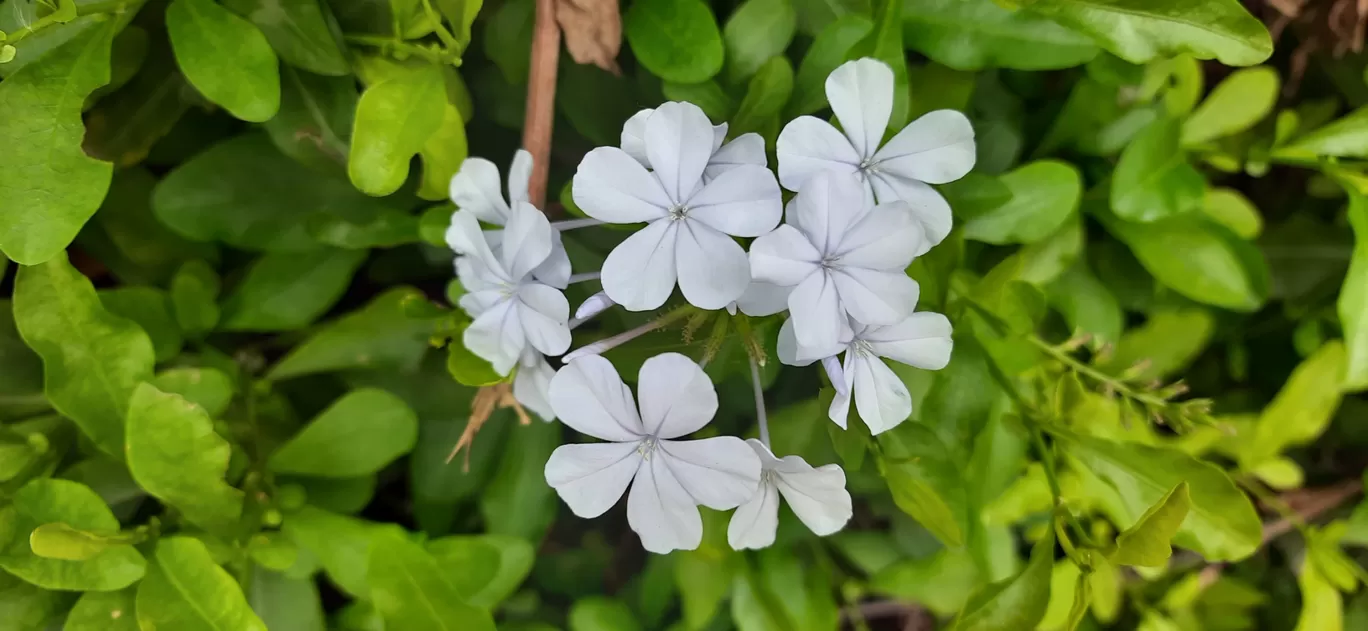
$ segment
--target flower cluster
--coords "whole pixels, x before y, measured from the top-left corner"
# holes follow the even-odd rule
[[[677,353],[658,354],[641,365],[637,399],[602,353],[655,327],[651,324],[589,344],[566,355],[558,372],[544,358],[568,351],[571,328],[616,304],[632,312],[658,309],[678,289],[691,308],[759,317],[789,311],[778,336],[779,360],[796,367],[821,362],[837,392],[828,416],[845,429],[852,397],[860,417],[876,435],[907,419],[912,411],[909,392],[884,359],[930,370],[946,366],[952,347],[950,322],[941,314],[915,311],[919,286],[904,272],[912,260],[943,240],[952,227],[949,205],[930,185],[953,181],[971,170],[975,157],[973,131],[963,114],[947,110],[928,113],[883,142],[893,107],[892,69],[877,60],[863,59],[842,65],[827,78],[826,93],[840,127],[806,115],[789,123],[777,137],[778,177],[768,167],[764,139],[751,133],[726,141],[727,125],[714,126],[698,106],[677,101],[639,112],[625,123],[619,147],[600,147],[586,154],[572,181],[573,202],[590,218],[551,223],[526,200],[530,158],[520,151],[510,170],[507,201],[500,192],[498,169],[485,160],[469,158],[450,186],[457,207],[447,237],[465,293],[459,304],[472,318],[462,342],[503,376],[514,372],[514,397],[539,415],[606,442],[563,445],[547,461],[545,478],[576,515],[596,518],[627,494],[628,523],[652,553],[695,548],[703,536],[698,506],[734,511],[727,534],[733,548],[761,548],[774,542],[780,495],[804,524],[819,536],[839,531],[851,516],[851,500],[839,465],[812,466],[798,456],[777,457],[771,450],[756,357],[750,358],[760,440],[729,437],[683,440],[709,423],[718,407],[714,386],[698,362]],[[573,275],[559,231],[602,223],[643,225],[610,252],[600,272]],[[601,280],[602,290],[579,307],[572,321],[563,288],[580,280]],[[782,187],[797,194],[784,207]],[[748,252],[736,238],[753,239]]]

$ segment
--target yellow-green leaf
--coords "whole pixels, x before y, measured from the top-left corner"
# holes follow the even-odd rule
[[[255,25],[212,0],[174,0],[166,10],[166,27],[176,59],[184,75],[199,92],[237,118],[252,122],[264,122],[273,117],[279,109],[281,92],[278,60],[267,39]]]
[[[1191,503],[1187,481],[1178,484],[1157,502],[1137,521],[1121,533],[1109,553],[1109,560],[1117,564],[1152,567],[1163,567],[1172,554],[1170,542],[1179,529],[1188,513]]]
[[[1241,467],[1252,467],[1276,456],[1288,447],[1307,443],[1323,433],[1341,402],[1346,358],[1345,345],[1336,339],[1325,344],[1299,364],[1272,402],[1262,412],[1256,424],[1252,441],[1245,445],[1240,456]]]
[[[441,129],[448,107],[442,70],[439,66],[429,65],[397,71],[367,88],[358,102],[353,126],[351,146],[347,167],[351,182],[362,192],[375,196],[387,195],[399,189],[407,178],[412,157],[423,150],[433,135]]]

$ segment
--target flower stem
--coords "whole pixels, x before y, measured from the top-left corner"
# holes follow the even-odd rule
[[[756,408],[757,419],[759,427],[760,440],[766,447],[770,447],[770,438],[761,380],[758,362],[754,357],[749,357],[749,363]]]
[[[649,332],[663,328],[676,321],[692,313],[693,309],[689,307],[683,307],[666,314],[656,319],[622,333],[588,344],[566,354],[562,359],[562,363],[567,363],[579,357],[590,355],[598,355]]]
[[[572,230],[585,227],[590,227],[602,225],[606,222],[600,220],[591,218],[580,218],[576,219],[568,219],[550,223],[553,228],[561,232]]]
[[[569,277],[568,282],[569,284],[573,284],[588,281],[599,280],[601,276],[601,272],[586,272],[584,273],[574,274]]]

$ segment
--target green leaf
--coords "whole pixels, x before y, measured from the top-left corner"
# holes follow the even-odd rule
[[[759,132],[769,122],[776,119],[784,105],[789,100],[793,87],[793,70],[789,61],[783,56],[776,56],[761,66],[751,79],[745,96],[732,119],[732,126],[730,133],[733,137],[748,132]]]
[[[263,126],[280,152],[311,167],[333,172],[346,164],[355,113],[359,96],[355,80],[351,77],[327,77],[306,73],[286,64],[282,69],[282,93],[280,111]],[[288,2],[313,2],[316,0],[284,0]]]
[[[561,503],[556,500],[554,491],[546,484],[544,473],[545,463],[551,453],[560,443],[560,428],[559,424],[535,422],[515,428],[508,438],[493,478],[480,497],[480,510],[488,533],[514,535],[530,541],[539,541],[554,520]]]
[[[37,479],[23,486],[12,496],[10,505],[0,509],[0,526],[6,527],[0,533],[10,536],[8,541],[0,542],[0,568],[34,585],[48,589],[80,591],[105,591],[121,589],[143,578],[146,565],[144,558],[130,545],[115,545],[87,560],[67,560],[38,557],[30,546],[30,533],[44,524],[62,523],[76,529],[99,532],[117,532],[119,523],[103,500],[86,486],[71,481],[54,479]]]
[[[102,450],[116,458],[123,458],[123,432],[129,397],[138,383],[151,376],[154,360],[153,347],[146,334],[133,322],[111,314],[102,307],[92,284],[61,255],[40,265],[20,268],[15,282],[14,299],[14,320],[26,343],[43,359],[45,392],[53,407],[76,423]]]
[[[465,601],[474,606],[491,609],[514,593],[530,572],[535,558],[535,549],[526,541],[516,537],[501,535],[463,535],[434,539],[426,544],[427,551],[444,567],[463,568],[460,572],[448,572],[447,579]]]
[[[724,45],[711,9],[702,0],[641,0],[632,4],[623,17],[625,35],[632,50],[641,64],[652,73],[667,81],[682,83],[698,83],[711,78],[723,69]]]
[[[457,341],[448,345],[447,369],[453,378],[462,385],[473,387],[481,387],[503,382],[506,377],[497,373],[489,362],[470,351],[464,344],[459,342],[461,335],[469,324],[465,323],[459,327],[452,339]]]
[[[135,588],[127,588],[122,590],[101,592],[95,591],[87,592],[82,595],[70,612],[63,627],[63,631],[140,631],[135,613]]]
[[[235,117],[250,122],[263,122],[273,117],[279,109],[281,93],[278,60],[267,39],[257,27],[212,0],[174,0],[166,10],[166,27],[177,62],[186,78],[206,98],[222,107]]]
[[[1346,348],[1338,339],[1323,345],[1296,367],[1274,399],[1261,413],[1255,426],[1252,441],[1244,444],[1240,456],[1241,467],[1247,468],[1255,466],[1278,455],[1287,448],[1308,443],[1320,436],[1327,428],[1340,404],[1345,376]]]
[[[1337,310],[1344,332],[1347,355],[1344,379],[1344,389],[1350,393],[1368,388],[1368,198],[1356,192],[1349,192],[1348,220],[1354,232],[1355,242],[1351,260],[1337,303]]]
[[[366,507],[373,498],[378,482],[374,474],[347,478],[300,477],[288,479],[301,485],[310,504],[317,507],[342,514],[354,514]]]
[[[739,84],[749,78],[774,56],[782,54],[792,40],[796,25],[796,13],[790,0],[744,0],[729,16],[721,34],[725,45],[726,75],[729,84]]]
[[[228,442],[215,433],[212,421],[202,408],[178,395],[165,393],[145,382],[135,390],[129,406],[126,449],[129,469],[137,483],[150,494],[178,510],[188,521],[213,532],[232,532],[241,517],[244,494],[224,481],[231,450]]]
[[[1312,557],[1306,556],[1297,580],[1301,595],[1302,605],[1294,631],[1341,631],[1345,628],[1343,598],[1340,592],[1325,574],[1320,570]]]
[[[211,417],[216,417],[226,411],[234,395],[234,386],[232,378],[222,371],[213,368],[180,367],[162,370],[150,382],[162,392],[176,394],[201,407]]]
[[[326,631],[328,627],[318,589],[312,578],[293,578],[281,573],[270,571],[257,566],[252,574],[247,597],[252,608],[268,629],[283,629],[293,631]]]
[[[241,249],[276,251],[303,251],[320,247],[308,232],[305,218],[313,214],[324,213],[360,221],[394,208],[394,202],[374,199],[358,192],[344,179],[319,173],[282,154],[261,134],[245,134],[214,145],[177,167],[160,182],[153,194],[153,210],[161,221],[177,233],[195,241],[220,241]]]
[[[91,559],[112,548],[122,545],[128,545],[136,542],[135,537],[122,535],[118,532],[96,532],[75,528],[64,523],[49,523],[38,526],[29,534],[29,545],[34,554],[43,558],[73,561],[83,561]]]
[[[422,159],[422,170],[420,184],[416,193],[420,198],[428,200],[445,200],[448,195],[448,189],[451,179],[459,170],[468,153],[465,125],[467,117],[453,104],[447,101],[444,105],[440,126],[427,139],[419,153]],[[409,240],[416,240],[416,229],[409,228]],[[454,69],[444,68],[445,73],[454,75]]]
[[[409,287],[398,287],[379,295],[364,307],[324,325],[294,348],[266,374],[271,380],[283,380],[310,374],[355,369],[394,370],[405,373],[415,370],[428,348],[428,338],[434,327],[432,322],[411,317],[405,313],[404,306],[411,301],[426,301],[421,292]]]
[[[665,82],[662,86],[662,90],[666,98],[675,101],[686,101],[696,104],[708,115],[711,120],[729,120],[737,110],[738,104],[714,79],[701,82],[688,84]],[[572,190],[567,186],[566,191]]]
[[[633,615],[631,608],[623,601],[600,596],[594,596],[576,601],[570,608],[568,618],[569,631],[638,631],[643,628]]]
[[[493,61],[509,84],[521,86],[527,83],[531,56],[530,52],[534,25],[535,0],[508,0],[500,5],[485,22],[483,47],[486,57]]]
[[[1104,218],[1104,223],[1113,234],[1126,243],[1139,261],[1156,279],[1186,297],[1199,302],[1239,311],[1254,311],[1262,305],[1268,294],[1268,271],[1260,253],[1224,227],[1210,222],[1199,215],[1183,215],[1148,223],[1128,222],[1112,218]]]
[[[915,422],[906,422],[879,437],[880,444],[884,447],[880,468],[897,507],[913,517],[947,547],[959,547],[965,544],[968,511],[966,490],[964,486],[963,466],[955,461],[953,454],[938,437],[925,427]]]
[[[954,631],[1011,631],[1034,628],[1043,618],[1050,598],[1055,538],[1052,530],[1047,529],[1046,534],[1033,547],[1027,566],[1017,575],[1005,581],[991,584],[979,589],[969,597],[953,626]]]
[[[1214,88],[1208,96],[1184,122],[1182,128],[1181,141],[1184,146],[1195,145],[1241,132],[1253,126],[1272,112],[1278,96],[1279,78],[1276,70],[1268,65],[1238,70],[1230,75]]]
[[[1150,507],[1134,524],[1118,535],[1113,548],[1109,550],[1108,559],[1115,564],[1151,567],[1164,567],[1172,553],[1170,541],[1178,531],[1189,511],[1191,504],[1187,483],[1181,482]]]
[[[203,261],[195,260],[185,264],[172,277],[170,289],[170,300],[175,319],[181,330],[192,336],[207,333],[215,327],[220,317],[220,311],[216,302],[220,289],[220,279],[215,270]]]
[[[236,581],[214,561],[204,543],[192,537],[174,536],[158,540],[152,564],[148,568],[147,576],[137,587],[136,612],[141,629],[173,629],[188,631],[266,631],[266,626],[252,611]]]
[[[423,418],[420,424],[418,443],[409,461],[410,469],[409,477],[414,496],[418,501],[436,504],[453,504],[474,496],[486,486],[502,453],[505,436],[513,430],[514,421],[497,412],[480,430],[474,448],[451,462],[446,462],[453,446],[457,443],[466,423],[463,410],[468,409],[469,399],[468,395],[461,407],[446,414],[455,418]],[[472,390],[460,389],[472,395]]]
[[[1117,300],[1107,287],[1092,273],[1084,262],[1078,260],[1068,269],[1045,287],[1048,302],[1065,317],[1073,333],[1087,333],[1102,343],[1115,343],[1121,336],[1125,321],[1123,312]]]
[[[558,71],[556,105],[575,130],[596,145],[615,145],[619,143],[624,122],[639,110],[633,81],[589,64],[562,63]],[[693,93],[681,98],[674,94],[675,84],[664,84],[662,89],[670,100],[688,100],[696,103],[714,120],[726,120],[736,105],[713,82],[704,82],[702,91],[717,90],[713,94],[730,103],[724,111],[718,113],[705,98]],[[443,224],[449,225],[449,215]]]
[[[368,594],[367,579],[367,561],[372,540],[378,533],[388,530],[403,531],[392,525],[381,525],[337,514],[311,506],[306,506],[285,515],[281,529],[291,541],[316,557],[329,579],[346,593],[355,597],[364,597]]]
[[[4,620],[9,627],[15,631],[42,631],[49,628],[48,624],[58,620],[71,605],[73,593],[47,590],[30,584],[12,575],[0,572],[0,620]],[[88,631],[124,631],[120,628],[109,629],[102,625],[101,627],[88,627]]]
[[[291,439],[272,454],[269,461],[269,468],[278,473],[330,477],[354,477],[373,473],[414,448],[417,436],[417,420],[412,410],[398,397],[380,389],[360,389],[348,393],[328,407]]]
[[[245,276],[224,301],[221,329],[233,331],[282,331],[303,328],[323,314],[341,297],[356,270],[366,258],[365,250],[330,249],[293,253],[265,253],[253,263]]]
[[[360,191],[373,196],[387,195],[399,189],[407,177],[411,158],[424,149],[430,138],[442,128],[448,107],[442,70],[438,66],[430,65],[395,73],[373,84],[364,91],[357,105],[347,166],[350,180]]]
[[[1207,346],[1216,330],[1216,323],[1211,313],[1200,308],[1161,308],[1152,312],[1145,323],[1126,332],[1105,361],[1099,363],[1099,368],[1113,374],[1120,374],[1141,364],[1145,364],[1135,375],[1135,379],[1146,380],[1165,379],[1187,367]]]
[[[1111,209],[1122,219],[1146,223],[1190,212],[1201,207],[1206,186],[1203,176],[1187,162],[1185,153],[1179,147],[1179,126],[1176,120],[1159,118],[1141,131],[1123,151],[1114,174],[1110,192]]]
[[[1241,192],[1230,188],[1218,187],[1208,189],[1204,199],[1203,211],[1212,220],[1224,226],[1241,238],[1248,240],[1258,237],[1263,227],[1263,220],[1258,209]]]
[[[170,298],[165,291],[151,287],[125,286],[98,291],[102,306],[113,315],[131,320],[147,333],[153,345],[155,361],[164,362],[178,355],[185,341],[171,311]]]
[[[954,614],[967,600],[972,591],[982,584],[983,580],[970,553],[965,550],[942,549],[928,556],[914,559],[894,560],[871,577],[870,585],[874,592],[921,603],[938,615],[947,617]]]
[[[889,121],[889,130],[899,130],[908,123],[909,105],[909,95],[906,56],[903,44],[902,31],[902,14],[903,0],[882,0],[876,4],[874,13],[875,27],[869,35],[848,52],[847,59],[856,59],[864,57],[875,58],[889,65],[894,75],[894,94],[893,105]]]
[[[1279,150],[1273,155],[1300,154],[1313,156],[1368,157],[1368,107],[1362,107],[1326,125],[1297,138]]]
[[[80,148],[85,130],[81,115],[83,102],[91,92],[109,82],[110,47],[118,23],[111,18],[84,37],[77,38],[47,55],[43,63],[30,65],[6,78],[0,87],[0,146],[5,147],[5,159],[0,161],[0,248],[8,258],[25,265],[40,264],[60,254],[101,204],[111,180],[113,165],[87,156]]]
[[[872,31],[874,24],[868,17],[858,14],[851,14],[840,17],[829,24],[818,34],[799,65],[794,81],[794,94],[785,113],[786,118],[792,118],[817,111],[826,107],[825,81],[828,75],[847,59],[849,51]]]
[[[1087,62],[1098,54],[1098,49],[1091,39],[1051,21],[1020,10],[1009,10],[991,0],[908,0],[904,5],[903,37],[909,46],[937,62],[958,70],[978,70],[997,67],[1021,70],[1045,70],[1071,67]]]
[[[1212,465],[1175,450],[1130,443],[1123,444],[1055,430],[1055,434],[1064,444],[1066,453],[1075,458],[1088,470],[1104,479],[1115,488],[1125,509],[1136,517],[1156,503],[1172,488],[1183,482],[1188,483],[1192,508],[1174,540],[1177,544],[1194,550],[1210,562],[1240,560],[1254,553],[1262,538],[1262,527],[1253,505],[1224,472]]]
[[[127,284],[164,285],[183,262],[199,259],[217,260],[218,254],[216,245],[189,241],[162,224],[152,212],[151,195],[157,181],[151,173],[139,167],[119,170],[99,211],[78,237],[77,242],[82,248],[106,265],[117,278]]]
[[[966,218],[964,224],[964,238],[997,244],[1016,243],[1032,243],[1043,240],[1059,229],[1076,212],[1082,192],[1082,178],[1078,170],[1070,164],[1055,160],[1042,160],[1023,165],[998,178],[1010,190],[1011,199],[980,214],[974,214]]]
[[[1050,18],[1069,28],[1091,37],[1107,50],[1132,63],[1141,64],[1160,58],[1188,53],[1199,59],[1217,59],[1226,65],[1243,66],[1258,64],[1268,58],[1272,51],[1271,38],[1261,22],[1246,11],[1237,0],[1203,0],[1199,2],[1188,0],[1035,0],[1025,5],[1025,10]]]
[[[385,621],[386,628],[420,631],[492,631],[496,628],[488,611],[465,603],[456,588],[445,579],[441,565],[419,545],[393,533],[375,536],[368,557],[367,580],[370,586],[370,599]]]
[[[326,6],[318,0],[226,0],[225,5],[257,26],[270,44],[286,64],[320,75],[341,76],[350,74],[350,66],[331,24],[332,20]]]

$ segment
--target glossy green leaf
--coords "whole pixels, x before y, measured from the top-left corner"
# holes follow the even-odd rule
[[[21,268],[16,278],[14,294],[14,317],[18,330],[28,345],[43,358],[45,391],[53,407],[72,420],[105,452],[122,459],[124,425],[129,399],[138,382],[151,377],[154,360],[153,346],[146,335],[135,323],[104,310],[90,281],[73,268],[63,255],[40,265]]]
[[[961,70],[976,70],[997,67],[1025,70],[1043,70],[1072,67],[1083,63],[1097,56],[1098,48],[1089,37],[1022,10],[1009,10],[991,0],[909,0],[904,7],[903,37],[910,47],[947,66]]]
[[[257,27],[212,0],[174,0],[166,11],[166,26],[178,65],[191,84],[208,99],[221,106],[235,117],[252,122],[263,122],[273,117],[279,109],[281,92],[278,60],[267,39]]]
[[[776,56],[761,66],[749,82],[745,96],[738,107],[729,132],[734,136],[744,133],[761,131],[765,125],[776,118],[792,94],[793,86],[793,70],[789,61],[783,56]]]
[[[1046,287],[1046,295],[1050,305],[1062,314],[1073,332],[1089,334],[1102,343],[1114,343],[1120,338],[1125,322],[1124,315],[1115,297],[1082,261],[1075,263]]]
[[[364,307],[324,325],[294,348],[269,371],[268,378],[282,380],[309,374],[354,369],[376,369],[409,372],[415,369],[428,349],[428,338],[434,327],[432,322],[411,317],[404,312],[404,305],[411,301],[427,301],[419,291],[406,287],[398,287],[379,295]]]
[[[826,106],[825,82],[828,75],[847,59],[849,51],[867,36],[873,28],[873,23],[867,16],[850,13],[831,22],[817,35],[799,65],[794,81],[794,93],[786,112],[786,117],[794,117],[818,111]]]
[[[539,541],[554,520],[561,504],[556,500],[554,491],[545,482],[544,467],[551,453],[560,443],[560,428],[554,423],[535,422],[529,425],[516,427],[510,432],[493,478],[480,496],[480,510],[488,533],[513,535],[532,541]]]
[[[190,522],[214,532],[230,532],[241,517],[244,494],[223,481],[229,462],[230,444],[214,431],[213,422],[204,409],[178,395],[165,393],[145,382],[135,390],[129,406],[126,450],[129,468],[134,478],[147,492],[176,509]]]
[[[378,482],[374,474],[354,477],[342,478],[308,477],[294,478],[287,478],[301,485],[310,504],[319,508],[342,514],[354,514],[366,507],[373,499]]]
[[[1224,226],[1243,239],[1255,239],[1263,230],[1263,220],[1257,207],[1240,192],[1230,188],[1219,187],[1208,189],[1204,199],[1203,210],[1210,219]]]
[[[196,335],[210,332],[216,325],[221,314],[216,301],[220,290],[220,278],[211,266],[202,261],[190,261],[181,267],[171,279],[170,298],[172,310],[179,328],[188,335]]]
[[[1027,565],[1019,574],[1007,580],[982,587],[970,596],[952,627],[955,631],[1005,631],[1034,628],[1043,617],[1050,598],[1055,539],[1053,531],[1047,529],[1046,535],[1034,545]]]
[[[410,480],[415,498],[420,501],[438,504],[452,504],[476,495],[487,485],[502,454],[502,448],[506,435],[513,432],[515,423],[501,414],[495,414],[488,423],[481,428],[476,440],[477,446],[448,462],[447,458],[463,431],[466,423],[463,410],[469,408],[469,395],[466,400],[457,404],[462,406],[448,413],[456,418],[444,419],[438,417],[424,418],[420,424],[418,443],[410,459]],[[472,395],[473,390],[461,389]]]
[[[57,48],[39,64],[30,65],[6,78],[0,87],[0,143],[7,153],[0,163],[0,249],[9,258],[26,265],[40,264],[60,254],[100,206],[110,183],[113,165],[87,156],[81,149],[83,134],[82,103],[91,92],[110,81],[110,46],[117,26],[114,20],[107,20],[85,35]]]
[[[638,631],[643,628],[633,615],[631,608],[623,601],[600,596],[595,596],[576,601],[569,609],[568,624],[569,631]]]
[[[286,155],[312,167],[338,172],[347,162],[353,122],[360,93],[352,77],[330,77],[314,75],[286,65],[281,69],[282,91],[280,111],[263,126],[278,149]],[[283,0],[287,2],[313,3],[317,0]]]
[[[1345,376],[1346,348],[1339,340],[1326,343],[1299,364],[1273,400],[1259,416],[1251,441],[1244,444],[1240,459],[1242,466],[1251,467],[1280,454],[1284,449],[1310,442],[1321,435],[1327,428],[1340,405]]]
[[[1309,555],[1303,563],[1297,581],[1301,594],[1302,605],[1294,631],[1341,631],[1346,628],[1344,624],[1344,609],[1343,598],[1339,590],[1317,566]]]
[[[184,262],[200,259],[213,262],[219,257],[215,244],[193,242],[171,230],[154,215],[151,204],[152,193],[157,181],[151,173],[141,168],[121,169],[114,178],[100,210],[77,238],[81,248],[105,263],[116,278],[127,284],[163,285]]]
[[[1341,118],[1295,139],[1279,151],[1295,154],[1347,157],[1368,157],[1368,106],[1353,111]]]
[[[326,631],[327,626],[319,591],[312,578],[292,578],[280,573],[258,567],[254,568],[248,590],[247,598],[253,610],[262,620],[268,629],[285,629],[301,631]]]
[[[448,345],[447,354],[447,370],[459,384],[472,387],[481,387],[495,384],[504,380],[505,376],[497,373],[488,361],[474,354],[462,343],[454,342]],[[461,325],[453,339],[460,340],[460,334],[466,327]]]
[[[1077,169],[1068,163],[1055,160],[1045,160],[1029,163],[1001,176],[999,180],[1011,192],[1009,200],[986,211],[966,217],[964,224],[964,238],[998,244],[1015,243],[1033,243],[1046,238],[1059,229],[1077,209],[1082,192],[1082,178]]]
[[[119,523],[103,500],[86,486],[68,480],[40,479],[27,483],[12,496],[10,505],[0,510],[0,523],[10,537],[0,549],[0,568],[34,585],[48,589],[83,591],[87,590],[104,591],[121,589],[143,578],[146,562],[140,553],[130,545],[113,545],[90,558],[82,560],[64,560],[37,556],[31,547],[29,534],[44,524],[62,523],[76,529],[99,532],[117,532]]]
[[[69,592],[46,590],[30,584],[12,575],[0,572],[0,620],[4,620],[17,631],[43,631],[60,618],[71,605],[74,595]],[[105,631],[107,627],[98,627],[98,631]],[[121,629],[115,629],[111,631],[124,631]],[[96,631],[92,626],[89,631]]]
[[[1105,221],[1109,230],[1127,244],[1136,257],[1157,280],[1184,296],[1196,301],[1238,311],[1252,311],[1261,306],[1268,294],[1268,273],[1266,264],[1257,250],[1222,226],[1214,224],[1197,215],[1184,215],[1148,223],[1129,222],[1113,219]]]
[[[270,455],[269,468],[277,473],[331,477],[353,477],[376,472],[395,459],[412,450],[417,438],[417,419],[412,410],[399,398],[385,391],[376,389],[360,389],[349,393],[336,401],[316,417],[288,442]]]
[[[1220,82],[1182,124],[1181,141],[1183,145],[1194,145],[1240,132],[1253,126],[1271,113],[1278,97],[1279,81],[1277,70],[1267,66],[1261,66],[1236,71]]]
[[[875,58],[889,65],[894,75],[893,105],[889,121],[889,129],[898,130],[908,123],[909,103],[908,80],[906,58],[903,42],[902,0],[874,0],[873,5],[874,28],[871,33],[848,52],[847,59],[851,60],[866,57]]]
[[[1156,309],[1142,325],[1126,331],[1105,361],[1099,361],[1099,367],[1108,373],[1119,374],[1133,370],[1137,379],[1165,379],[1187,367],[1207,346],[1216,330],[1216,322],[1209,311],[1195,308],[1177,309]]]
[[[420,631],[492,631],[496,628],[488,611],[465,603],[456,589],[444,576],[442,565],[418,544],[392,534],[376,535],[369,552],[367,578],[370,588],[370,599],[385,621],[386,628]]]
[[[136,599],[136,615],[141,629],[175,629],[189,631],[266,631],[266,626],[250,607],[236,581],[214,561],[204,543],[192,537],[174,536],[159,540],[146,578],[138,585]]]
[[[1142,515],[1135,523],[1119,534],[1108,556],[1111,562],[1122,565],[1153,567],[1164,567],[1172,553],[1170,542],[1179,529],[1191,506],[1191,500],[1186,482],[1180,482]]]
[[[792,40],[796,25],[796,13],[790,0],[744,0],[728,17],[722,31],[725,50],[727,80],[733,84],[738,84],[749,78],[774,56],[782,54]]]
[[[1122,219],[1137,222],[1149,222],[1190,212],[1201,207],[1206,186],[1202,175],[1187,162],[1185,153],[1179,147],[1179,127],[1177,121],[1161,118],[1147,126],[1122,152],[1110,190],[1111,209]]]
[[[1102,46],[1123,59],[1138,64],[1165,57],[1188,53],[1199,59],[1217,59],[1226,64],[1238,66],[1258,64],[1268,58],[1272,51],[1271,38],[1261,22],[1245,10],[1237,0],[1203,0],[1197,3],[1186,0],[1036,0],[1026,5],[1026,10],[1052,19],[1064,26],[1094,38]]]
[[[623,16],[625,36],[638,61],[647,69],[664,80],[682,83],[698,83],[711,78],[722,70],[725,53],[723,41],[711,9],[702,0],[643,0],[633,3]]]
[[[326,6],[318,0],[228,0],[225,5],[257,26],[270,44],[286,64],[320,75],[340,76],[350,74],[350,66],[331,24],[331,17]]]
[[[412,157],[424,149],[430,138],[442,128],[447,109],[445,86],[442,70],[435,65],[396,73],[368,87],[357,104],[347,168],[351,182],[362,192],[376,196],[388,195],[399,189],[407,177]]]
[[[163,392],[178,395],[204,409],[210,417],[217,417],[227,409],[234,395],[234,385],[231,377],[222,371],[213,368],[179,367],[162,370],[149,382]]]
[[[883,457],[880,463],[881,470],[897,507],[914,518],[948,547],[962,546],[966,540],[968,500],[964,484],[963,467],[956,463],[953,452],[925,426],[915,422],[906,422],[879,436]]]
[[[136,588],[127,588],[122,590],[101,592],[93,591],[83,594],[69,613],[62,631],[140,631],[135,613],[135,600]]]
[[[530,572],[535,558],[535,552],[531,544],[520,538],[503,535],[464,535],[434,539],[426,544],[427,551],[445,568],[463,568],[458,572],[448,572],[446,577],[465,602],[475,606],[492,609],[499,603],[513,594]]]
[[[170,360],[180,353],[184,339],[172,312],[169,295],[163,290],[151,287],[125,286],[98,291],[101,305],[112,314],[132,321],[148,335],[153,345],[155,361],[160,362]]]
[[[1349,193],[1348,219],[1354,233],[1355,243],[1349,268],[1337,302],[1337,310],[1344,332],[1347,357],[1344,378],[1345,391],[1357,391],[1368,388],[1368,198],[1356,192]]]
[[[240,331],[272,331],[297,329],[306,326],[324,313],[341,297],[356,270],[365,259],[366,251],[336,249],[325,249],[298,253],[266,253],[252,264],[243,280],[230,293],[223,303],[221,329]]]
[[[711,120],[729,120],[737,110],[738,102],[729,94],[714,80],[708,80],[703,82],[686,84],[682,83],[667,82],[662,85],[662,91],[667,99],[678,101],[687,101],[699,106]],[[567,191],[571,190],[568,186]]]
[[[1183,482],[1188,484],[1192,507],[1174,539],[1175,544],[1192,549],[1211,562],[1240,560],[1254,553],[1262,538],[1262,526],[1252,503],[1219,468],[1175,450],[1130,443],[1122,444],[1096,438],[1056,431],[1067,453],[1115,488],[1126,511],[1136,519],[1174,487]]]
[[[297,545],[316,557],[331,582],[353,597],[364,597],[368,594],[367,571],[368,556],[372,539],[380,532],[399,529],[393,526],[383,526],[362,520],[337,514],[311,506],[306,506],[284,516],[282,531]]]
[[[135,543],[134,538],[116,532],[100,532],[78,529],[64,523],[57,522],[40,525],[29,534],[29,546],[35,555],[43,558],[73,561],[83,561],[95,558],[104,552],[117,546]]]

